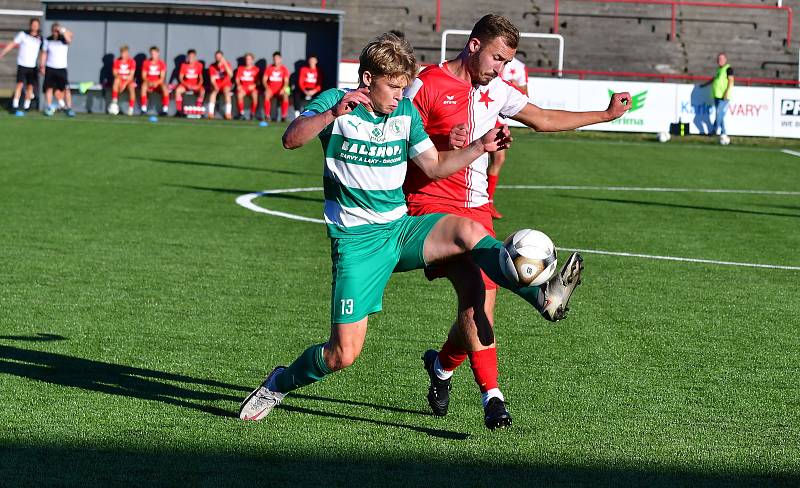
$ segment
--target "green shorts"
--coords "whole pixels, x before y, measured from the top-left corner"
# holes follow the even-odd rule
[[[332,276],[331,323],[349,323],[356,322],[371,314],[382,310],[382,299],[384,290],[392,273],[401,272],[424,268],[423,248],[425,240],[435,225],[446,214],[430,214],[419,216],[405,216],[387,225],[376,226],[376,230],[350,237],[331,238]]]

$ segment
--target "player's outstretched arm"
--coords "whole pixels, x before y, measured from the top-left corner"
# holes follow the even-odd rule
[[[370,105],[370,100],[366,93],[370,93],[365,87],[360,89],[351,91],[345,94],[340,101],[329,110],[313,115],[298,117],[289,125],[282,138],[284,148],[289,149],[295,149],[301,147],[319,135],[320,132],[337,118],[351,112],[360,104]]]
[[[631,106],[631,97],[628,92],[613,94],[607,109],[603,111],[575,112],[556,110],[543,109],[529,102],[518,114],[511,118],[539,132],[553,132],[571,130],[593,124],[612,121],[622,116]]]
[[[12,41],[9,41],[5,46],[1,52],[0,50],[0,59],[2,58],[9,52],[13,49],[19,46],[20,45]]]
[[[501,126],[488,131],[485,135],[458,151],[447,151],[439,152],[433,147],[417,155],[413,160],[422,170],[428,178],[436,180],[448,177],[467,166],[486,152],[492,152],[509,148],[512,140],[508,126]]]

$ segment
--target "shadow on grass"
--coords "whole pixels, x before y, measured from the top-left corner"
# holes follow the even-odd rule
[[[19,335],[15,336],[11,335],[6,335],[0,336],[0,340],[11,340],[15,341],[36,342],[49,342],[65,340],[68,338],[60,335],[47,333],[37,333],[34,335]]]
[[[783,213],[769,212],[750,210],[713,207],[678,204],[648,201],[621,199],[594,197],[587,197],[571,195],[556,195],[562,198],[614,203],[673,208],[731,213],[750,215],[772,216],[779,217],[800,218],[800,215]]]
[[[250,444],[222,449],[208,448],[202,451],[177,451],[173,448],[157,447],[168,442],[150,442],[140,450],[100,449],[90,445],[62,446],[52,442],[40,445],[12,444],[0,445],[0,479],[9,486],[79,486],[83,487],[128,486],[252,486],[256,483],[272,487],[281,486],[413,487],[418,486],[442,487],[483,486],[496,488],[508,486],[545,487],[584,486],[595,487],[644,486],[651,487],[796,486],[800,479],[794,474],[763,475],[747,473],[694,472],[685,468],[665,466],[653,467],[631,461],[620,467],[586,464],[503,463],[503,449],[493,442],[486,452],[476,452],[457,459],[444,454],[438,459],[411,454],[386,455],[373,449],[333,454],[327,447],[331,441],[321,438],[315,451],[309,451],[310,446],[299,447],[289,454],[270,452],[269,445],[255,447]]]
[[[0,345],[0,375],[5,374],[31,379],[59,386],[74,387],[96,392],[161,402],[179,407],[188,408],[223,417],[237,417],[239,403],[252,388],[207,379],[74,357],[60,354]],[[282,405],[285,410],[304,414],[411,430],[435,437],[451,439],[467,439],[469,434],[381,420],[290,405]],[[410,410],[384,405],[293,393],[290,398],[320,402],[325,402],[412,415],[428,415],[427,412]],[[204,404],[216,401],[232,402],[230,409],[224,409]],[[6,336],[1,338],[16,340],[30,340],[29,336]],[[202,387],[220,389],[225,392],[203,391]],[[38,335],[58,337],[62,340],[66,338],[49,334]]]
[[[286,175],[317,175],[311,173],[288,170],[274,169],[225,163],[206,162],[202,161],[174,159],[156,158],[130,156],[125,159],[167,164],[182,165],[219,168],[244,170]]]
[[[208,187],[189,185],[167,184],[165,186],[188,189],[239,195],[259,192],[263,190],[252,190]],[[262,195],[258,198],[283,199],[297,201],[305,201],[319,203],[325,203],[323,198],[308,197],[296,194],[284,193],[280,193],[278,194],[272,194]]]

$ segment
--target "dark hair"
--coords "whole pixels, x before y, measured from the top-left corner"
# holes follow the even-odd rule
[[[160,52],[159,48],[156,46],[151,46],[149,49],[149,51],[155,51]]]
[[[273,56],[273,57],[277,55],[278,56],[282,56],[280,51],[275,51],[272,56]]]
[[[187,51],[187,55],[194,54],[196,55],[197,53],[195,49],[190,49]]]
[[[224,55],[223,51],[219,50],[218,49],[215,53],[215,55],[217,54]]]
[[[389,33],[393,34],[399,38],[401,39],[405,39],[405,35],[404,32],[396,29],[392,29],[394,30],[390,30]]]
[[[312,53],[307,56],[307,59],[314,58],[318,60],[319,59],[317,55],[314,53]]]
[[[41,22],[39,18],[31,18],[29,22],[29,25],[32,25],[33,22],[37,22],[41,24]]]
[[[509,48],[516,49],[519,43],[519,31],[510,20],[503,16],[494,14],[488,14],[481,18],[474,26],[470,34],[470,38],[476,38],[483,43],[488,43],[497,38],[501,38]]]

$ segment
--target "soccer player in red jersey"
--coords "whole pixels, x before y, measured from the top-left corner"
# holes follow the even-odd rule
[[[257,84],[259,69],[254,63],[255,59],[253,53],[247,53],[245,56],[245,65],[237,68],[235,76],[236,86],[237,106],[239,115],[242,119],[249,120],[251,115],[246,113],[244,101],[245,97],[249,97],[251,101],[250,111],[254,116],[257,109],[258,97]]]
[[[297,88],[293,93],[295,114],[297,118],[305,108],[305,106],[308,102],[321,91],[322,85],[321,74],[318,69],[317,65],[318,61],[316,55],[310,55],[307,60],[307,65],[302,67],[298,73]]]
[[[267,121],[271,116],[271,100],[276,97],[281,103],[279,111],[275,116],[278,121],[286,117],[288,109],[288,97],[287,90],[289,86],[289,81],[290,75],[286,66],[282,64],[282,57],[280,53],[276,51],[273,55],[273,63],[266,68],[262,78],[262,82],[265,89],[264,108],[264,116]]]
[[[214,118],[216,98],[219,93],[222,92],[225,100],[225,107],[224,118],[230,120],[232,117],[232,110],[231,95],[233,71],[230,64],[225,58],[223,52],[218,50],[215,54],[215,62],[209,66],[209,76],[212,90],[209,97],[208,108],[208,118]]]
[[[129,98],[129,107],[126,115],[132,116],[134,114],[135,98],[136,97],[135,90],[136,85],[134,78],[136,70],[136,62],[129,54],[129,49],[127,45],[123,45],[120,49],[120,57],[115,60],[112,67],[112,71],[114,78],[112,86],[112,104],[118,104],[118,98],[119,92],[127,91]]]
[[[179,84],[175,90],[175,99],[177,114],[183,113],[183,94],[189,91],[193,92],[197,97],[196,102],[196,106],[202,106],[205,93],[203,78],[203,65],[197,59],[197,55],[195,49],[189,49],[187,53],[186,61],[181,66],[179,72]]]
[[[167,66],[164,60],[160,59],[160,51],[158,47],[154,46],[149,49],[150,58],[144,61],[142,65],[141,72],[142,83],[140,91],[140,106],[142,114],[147,114],[148,94],[157,91],[161,94],[162,114],[167,114],[169,107],[169,92],[165,82]]]
[[[502,214],[496,209],[494,202],[495,191],[501,170],[506,158],[506,150],[501,150],[489,154],[490,160],[487,172],[489,203],[489,210],[495,220],[502,218]],[[524,64],[515,57],[506,64],[500,76],[502,79],[527,96],[528,92],[527,84],[528,80],[527,70]],[[503,123],[499,119],[498,123]]]
[[[418,109],[427,132],[438,149],[444,151],[463,145],[496,125],[498,117],[514,119],[538,131],[562,131],[616,119],[630,108],[630,94],[614,93],[607,110],[592,112],[572,112],[542,109],[530,103],[527,97],[498,76],[515,54],[519,39],[519,31],[507,18],[497,15],[486,15],[475,25],[464,48],[456,59],[425,68],[406,92]],[[428,268],[425,274],[430,278],[446,275],[456,287],[458,299],[458,316],[441,351],[428,350],[422,358],[430,379],[428,401],[435,415],[445,415],[448,411],[450,382],[454,370],[468,357],[483,400],[485,425],[491,429],[511,425],[511,419],[498,385],[497,356],[494,337],[479,337],[478,330],[485,330],[486,321],[492,325],[497,286],[484,275],[484,283],[459,278],[474,263],[463,259],[440,268]],[[483,155],[466,168],[442,180],[434,181],[409,164],[405,187],[410,215],[420,215],[443,212],[467,217],[481,224],[494,236],[492,220],[488,207],[489,200],[487,175],[488,155]],[[570,296],[580,280],[583,259],[574,252],[558,273],[543,286],[537,311],[548,320],[555,321],[564,317]],[[462,128],[462,137],[453,129],[458,127]]]

